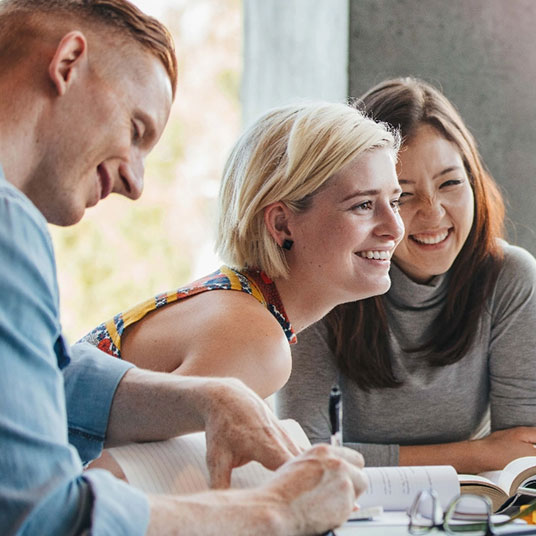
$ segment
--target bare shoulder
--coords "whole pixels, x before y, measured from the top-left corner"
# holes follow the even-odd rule
[[[282,330],[278,322],[265,306],[260,303],[257,299],[248,293],[236,291],[213,291],[199,296],[200,299],[199,304],[194,305],[194,300],[190,300],[194,307],[200,306],[204,308],[210,305],[208,313],[212,321],[216,323],[221,322],[225,325],[229,321],[248,328],[252,336],[281,335],[286,339]]]
[[[290,348],[282,328],[270,312],[251,295],[236,291],[215,291],[202,293],[166,306],[149,314],[127,329],[123,337],[122,352],[124,358],[144,368],[190,375],[231,376],[240,378],[263,397],[273,393],[283,385],[290,375],[291,363]]]
[[[198,305],[208,309],[205,323],[200,321],[198,327],[199,339],[178,370],[179,373],[238,377],[263,397],[271,395],[285,384],[291,372],[291,355],[288,341],[280,325],[271,313],[251,295],[242,292],[227,291],[223,292],[211,292],[213,299],[209,300],[207,295],[204,305],[200,301]]]

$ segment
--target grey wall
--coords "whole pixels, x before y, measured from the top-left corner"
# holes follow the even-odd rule
[[[529,0],[244,0],[245,21],[243,105],[245,123],[268,107],[306,97],[341,101],[348,95],[357,96],[374,84],[387,77],[412,74],[423,78],[439,86],[460,111],[477,140],[485,162],[505,194],[509,216],[513,223],[508,226],[509,239],[536,254],[536,33],[536,1]]]
[[[358,95],[386,77],[410,74],[421,77],[441,87],[447,96],[458,108],[477,140],[485,163],[501,186],[507,200],[508,214],[515,223],[508,226],[509,238],[536,254],[536,34],[536,2],[532,0],[394,0],[356,0],[350,2],[349,65],[349,94]]]

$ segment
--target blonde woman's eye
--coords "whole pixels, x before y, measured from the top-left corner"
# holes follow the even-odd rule
[[[368,210],[372,209],[372,201],[367,201],[356,205],[352,207],[352,210],[356,210],[360,211],[364,210]]]

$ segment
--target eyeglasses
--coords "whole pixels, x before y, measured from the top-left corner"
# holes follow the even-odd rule
[[[463,534],[473,536],[492,536],[497,535],[493,528],[503,526],[518,518],[536,510],[536,501],[532,502],[522,511],[512,516],[508,519],[496,522],[492,522],[492,505],[488,497],[470,494],[463,494],[455,498],[448,506],[444,513],[440,505],[438,496],[434,489],[420,491],[407,513],[409,518],[409,533],[413,535],[423,535],[434,529],[438,529],[450,534]],[[533,532],[524,531],[523,534],[536,534],[536,526]]]

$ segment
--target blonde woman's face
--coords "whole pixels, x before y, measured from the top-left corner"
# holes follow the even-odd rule
[[[397,179],[393,154],[391,150],[382,148],[373,150],[350,162],[325,185],[313,198],[311,207],[304,212],[291,215],[293,249],[287,257],[291,275],[302,284],[315,289],[335,305],[384,293],[390,288],[389,267],[393,251],[403,235],[403,224],[398,212],[398,201],[401,190]],[[315,292],[310,295],[315,300]]]
[[[403,192],[401,199],[400,212],[405,225],[405,236],[395,252],[394,261],[409,277],[418,282],[426,282],[434,276],[445,273],[452,265],[467,239],[473,223],[474,215],[474,195],[459,150],[455,145],[439,134],[436,129],[428,125],[421,125],[411,140],[400,150],[397,168],[399,179]]]

